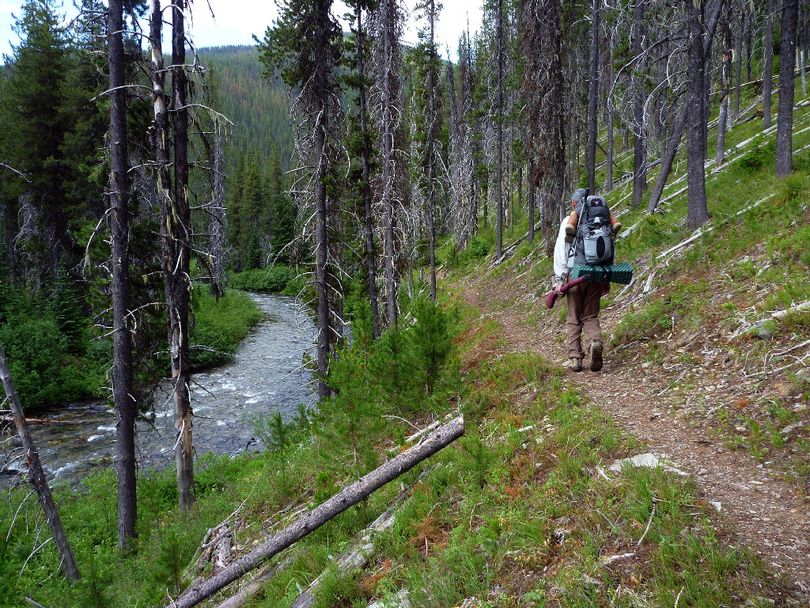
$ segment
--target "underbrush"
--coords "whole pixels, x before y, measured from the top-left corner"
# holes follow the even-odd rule
[[[229,277],[229,286],[235,289],[254,292],[297,296],[305,288],[305,279],[298,268],[280,264],[275,264],[264,268],[251,269],[236,273],[232,273]]]
[[[194,322],[190,336],[191,350],[191,366],[194,371],[219,366],[231,361],[241,340],[245,338],[249,331],[262,319],[262,312],[246,293],[232,289],[227,290],[224,296],[217,299],[202,285],[193,291],[192,304]]]

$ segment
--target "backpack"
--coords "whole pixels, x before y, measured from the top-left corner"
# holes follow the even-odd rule
[[[607,265],[613,263],[614,253],[613,231],[610,222],[610,212],[605,199],[599,196],[588,196],[583,198],[577,208],[579,219],[575,244],[575,263],[591,265]]]

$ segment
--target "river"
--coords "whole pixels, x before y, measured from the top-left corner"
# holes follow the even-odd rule
[[[286,420],[295,415],[300,404],[311,406],[316,400],[311,373],[301,368],[304,353],[311,353],[315,330],[311,319],[291,297],[251,294],[252,298],[267,317],[242,341],[231,364],[206,372],[194,374],[192,387],[193,439],[197,458],[206,453],[235,454],[262,447],[255,431],[255,422],[278,410]],[[43,423],[29,425],[30,430],[49,478],[57,483],[77,484],[89,473],[103,466],[113,466],[116,420],[115,411],[105,401],[66,404],[41,416]],[[173,463],[174,413],[168,381],[159,387],[153,414],[137,423],[136,443],[138,463],[141,470],[167,467]],[[7,484],[11,476],[1,475],[0,483]],[[0,469],[5,464],[0,453]]]

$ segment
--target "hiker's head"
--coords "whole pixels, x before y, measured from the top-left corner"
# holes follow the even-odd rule
[[[571,195],[570,202],[573,209],[576,209],[578,204],[582,198],[588,194],[588,190],[584,188],[579,188]]]

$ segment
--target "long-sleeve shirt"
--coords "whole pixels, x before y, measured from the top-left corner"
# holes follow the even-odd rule
[[[564,282],[570,272],[569,265],[569,253],[571,249],[571,244],[566,242],[565,237],[566,237],[565,228],[568,218],[566,217],[561,224],[555,244],[553,259],[553,265],[554,277],[558,283]]]

